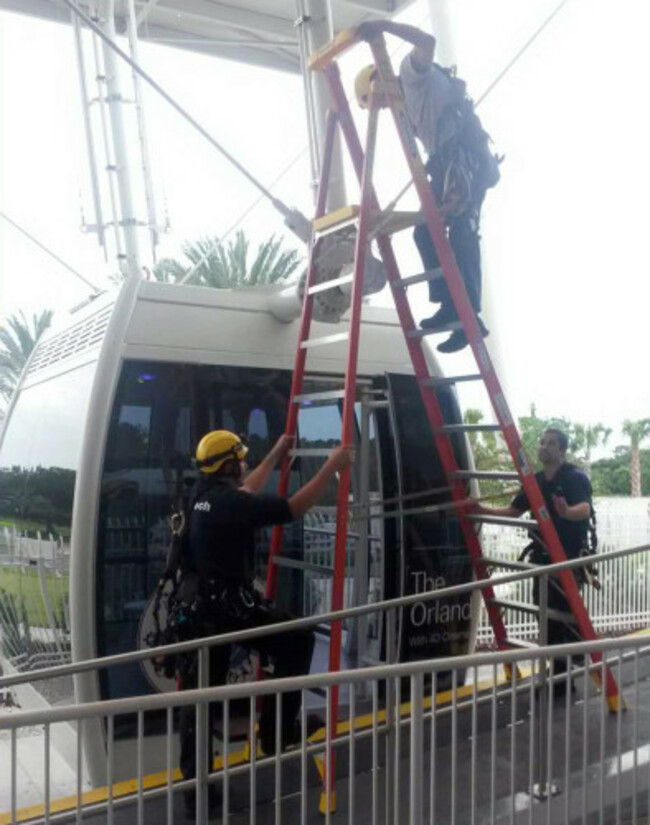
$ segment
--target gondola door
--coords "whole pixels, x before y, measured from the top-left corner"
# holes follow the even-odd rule
[[[445,508],[451,497],[414,376],[393,374],[386,376],[385,408],[374,409],[379,477],[382,495],[368,522],[382,539],[373,549],[369,541],[370,555],[381,568],[381,590],[377,598],[391,598],[440,589],[471,580],[473,576],[471,564],[453,508]],[[476,602],[469,595],[432,602],[419,602],[398,612],[395,655],[399,662],[465,654],[472,648],[477,612]],[[461,414],[455,392],[452,387],[441,387],[440,400],[446,423],[461,423]],[[466,468],[470,459],[464,435],[460,434],[453,441],[459,467]],[[377,650],[381,651],[381,659],[386,660],[385,639],[381,639]],[[385,637],[385,624],[377,635]],[[443,509],[431,509],[431,505],[443,505]]]

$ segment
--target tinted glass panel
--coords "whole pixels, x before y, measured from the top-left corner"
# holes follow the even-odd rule
[[[472,580],[472,567],[454,511],[450,507],[437,512],[404,516],[399,555],[401,565],[392,568],[396,586],[404,595],[442,588]],[[431,491],[408,502],[405,507],[450,503],[450,493],[415,379],[409,376],[389,376],[395,417],[397,442],[400,456],[402,488],[400,494],[406,496]],[[458,655],[466,651],[470,638],[471,604],[469,595],[451,600],[417,604],[405,611],[402,620],[400,655],[402,660],[422,659],[432,656]],[[459,423],[461,417],[454,390],[443,388],[437,392],[445,423]],[[457,434],[451,438],[459,468],[468,467],[464,436]]]
[[[21,391],[7,428],[0,452],[0,640],[2,654],[18,669],[28,670],[60,663],[70,658],[70,637],[68,600],[71,521],[75,481],[90,390],[96,364],[91,364]],[[34,683],[50,701],[72,698],[72,680]]]
[[[129,362],[123,367],[109,429],[102,485],[98,547],[98,643],[101,656],[133,649],[139,644],[141,618],[163,568],[169,537],[167,520],[173,503],[190,490],[196,474],[191,461],[198,439],[209,430],[225,428],[248,437],[250,466],[255,466],[285,429],[290,372],[247,368]],[[113,697],[150,690],[140,666],[113,671],[103,684],[103,695]],[[280,604],[298,614],[302,613],[303,597],[298,570],[281,575]],[[298,523],[286,527],[284,552],[295,555],[302,546],[302,526]],[[265,578],[270,530],[261,531],[258,543],[256,574]],[[292,487],[297,486],[302,469],[296,466],[292,475]],[[275,492],[278,480],[274,472],[267,489]]]

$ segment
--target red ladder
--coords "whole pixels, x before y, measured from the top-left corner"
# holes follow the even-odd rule
[[[400,86],[392,68],[382,35],[370,44],[379,79],[371,96],[366,146],[364,151],[345,95],[336,58],[358,42],[355,30],[347,30],[311,58],[310,67],[325,74],[333,104],[328,114],[323,159],[311,244],[305,294],[285,433],[295,437],[300,403],[309,397],[302,395],[306,359],[309,347],[349,340],[343,399],[341,443],[354,444],[354,412],[365,257],[370,239],[375,238],[382,258],[431,429],[452,494],[462,532],[477,579],[489,579],[489,562],[483,555],[475,524],[482,517],[469,515],[466,482],[472,478],[483,478],[491,474],[459,470],[450,441],[451,434],[477,429],[470,425],[445,425],[435,386],[470,380],[483,381],[517,472],[496,475],[521,481],[540,534],[553,562],[566,561],[566,556],[551,519],[485,345],[454,256],[413,135]],[[478,374],[439,379],[430,373],[422,343],[425,336],[432,333],[417,328],[405,293],[410,284],[440,277],[439,271],[401,278],[389,235],[422,220],[422,213],[429,228],[452,299],[477,364]],[[341,285],[341,278],[328,285],[314,283],[320,238],[352,220],[357,226],[349,324],[349,332],[310,340],[314,292]],[[381,214],[372,179],[379,112],[381,108],[390,108],[423,212]],[[337,126],[341,131],[361,187],[361,207],[347,207],[325,216],[331,160]],[[332,603],[331,610],[342,610],[343,604],[348,523],[350,468],[340,474],[337,508]],[[597,638],[572,572],[563,570],[558,575],[581,637],[589,641]],[[498,649],[506,649],[510,646],[503,619],[503,602],[498,601],[491,585],[481,590]],[[277,585],[277,566],[274,561],[282,546],[282,526],[273,530],[265,596],[274,598]],[[329,664],[330,671],[339,670],[341,653],[341,623],[332,624]],[[605,685],[610,709],[619,710],[619,689],[609,669],[605,668]],[[321,801],[321,810],[334,809],[333,760],[327,770],[326,799]],[[330,720],[333,740],[338,712],[338,689],[331,690]],[[285,496],[289,489],[289,459],[281,469],[278,493]],[[594,662],[602,661],[601,653],[591,655]]]

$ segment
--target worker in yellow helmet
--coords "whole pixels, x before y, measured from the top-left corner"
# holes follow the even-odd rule
[[[284,524],[301,517],[322,498],[332,477],[349,465],[352,459],[351,447],[337,447],[313,478],[288,498],[262,493],[275,467],[287,457],[293,440],[284,434],[254,470],[249,473],[245,461],[248,449],[240,437],[227,430],[215,430],[205,435],[197,445],[196,460],[200,474],[194,498],[190,508],[186,564],[195,575],[198,586],[199,635],[207,636],[285,621],[292,617],[281,613],[262,601],[253,587],[256,528]],[[253,648],[272,662],[274,677],[287,677],[309,673],[314,644],[313,632],[307,630],[262,637],[244,646]],[[180,724],[181,746],[181,769],[185,779],[195,777],[196,739],[194,707],[182,709]],[[300,707],[300,692],[282,694],[281,742],[283,747],[296,743],[301,733],[297,718]],[[276,700],[274,694],[263,697],[259,726],[261,747],[266,755],[276,750]],[[229,645],[211,649],[210,684],[225,683],[230,657]],[[196,687],[196,667],[184,674],[182,688]],[[186,804],[191,814],[194,801],[193,792],[187,792]]]

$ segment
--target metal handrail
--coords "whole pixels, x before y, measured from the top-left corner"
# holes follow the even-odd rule
[[[200,648],[232,644],[275,634],[318,627],[323,624],[413,605],[417,603],[434,601],[474,592],[489,587],[495,587],[531,578],[554,574],[562,570],[573,570],[617,558],[639,554],[650,550],[650,543],[614,551],[598,556],[587,556],[562,562],[539,566],[529,570],[472,581],[438,590],[409,595],[307,617],[295,619],[280,623],[155,647],[38,670],[0,677],[0,687],[5,687],[126,664],[194,651]],[[367,673],[368,669],[364,668],[362,672]]]
[[[594,653],[622,652],[624,648],[640,649],[648,647],[648,638],[644,636],[604,639],[528,649],[480,653],[346,670],[268,680],[234,684],[92,702],[82,704],[18,711],[0,717],[0,729],[16,729],[29,726],[132,713],[139,711],[146,712],[186,706],[296,691],[308,691],[317,687],[323,689],[338,684],[356,684],[453,670],[478,668],[495,665],[495,655],[499,664],[512,664],[556,657],[587,655]],[[600,670],[603,665],[597,664],[588,669]]]

